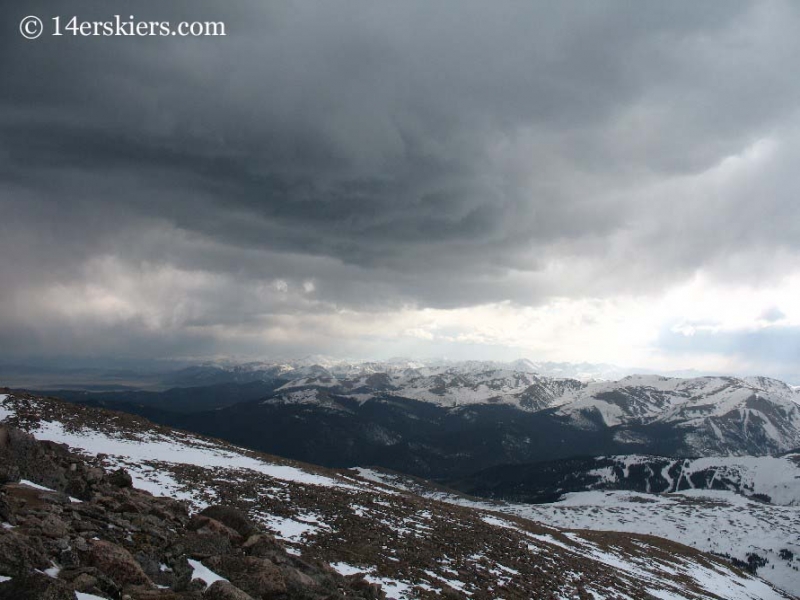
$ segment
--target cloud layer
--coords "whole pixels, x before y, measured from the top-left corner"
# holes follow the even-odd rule
[[[498,351],[580,357],[598,354],[602,336],[626,337],[637,306],[653,306],[682,285],[702,275],[708,298],[733,285],[777,290],[742,328],[794,326],[780,283],[797,270],[800,233],[797,162],[800,154],[799,82],[800,8],[793,2],[663,3],[361,2],[194,2],[170,2],[38,2],[2,7],[0,102],[0,355],[7,357],[73,353],[153,357],[326,352],[440,351],[471,339]],[[20,38],[15,27],[26,14],[101,19],[128,12],[141,20],[224,20],[228,37],[195,39]],[[566,347],[554,330],[548,339],[480,335],[474,320],[489,309],[506,330],[533,310],[579,331],[608,320],[584,348]],[[641,358],[691,350],[654,332],[635,341]],[[692,317],[648,313],[646,330],[656,332]],[[424,325],[430,310],[452,324],[446,336]],[[615,350],[606,362],[637,357]]]

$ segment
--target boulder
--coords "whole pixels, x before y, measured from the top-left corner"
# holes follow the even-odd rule
[[[247,555],[265,558],[272,558],[277,553],[284,554],[284,547],[277,541],[273,535],[266,533],[260,533],[250,536],[241,546]]]
[[[152,586],[153,584],[131,554],[123,548],[110,542],[97,540],[92,540],[90,544],[89,557],[89,564],[97,568],[119,585],[136,584]]]
[[[203,600],[253,600],[252,596],[243,591],[227,581],[217,581],[207,588],[203,595]]]
[[[242,537],[237,531],[232,528],[213,518],[200,514],[192,516],[187,528],[195,532],[199,535],[221,535],[228,538],[234,544],[238,544],[242,542]]]
[[[232,551],[232,546],[229,538],[225,536],[211,533],[201,534],[194,532],[189,532],[179,538],[172,547],[173,554],[185,554],[192,558],[201,559],[223,553],[227,553]]]
[[[216,520],[239,533],[245,539],[259,532],[258,528],[249,518],[244,512],[229,506],[215,505],[202,510],[199,514]]]
[[[51,538],[63,538],[68,534],[69,530],[68,526],[61,518],[54,514],[50,513],[43,518],[41,524],[41,528],[44,536]]]
[[[109,483],[117,487],[122,488],[129,488],[133,487],[133,483],[131,475],[123,468],[119,468],[108,476]]]
[[[49,568],[50,562],[45,553],[44,548],[39,540],[29,538],[14,531],[0,530],[0,575],[13,576],[27,572],[33,569],[44,569]]]
[[[255,598],[267,600],[285,593],[287,589],[284,577],[280,569],[274,564],[268,560],[256,557],[245,556],[219,555],[205,559],[204,564],[211,570],[226,578],[234,585]]]
[[[0,600],[75,600],[75,595],[72,589],[64,582],[40,573],[33,572],[22,576],[18,576],[0,584]]]

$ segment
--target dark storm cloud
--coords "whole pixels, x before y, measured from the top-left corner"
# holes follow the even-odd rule
[[[193,313],[165,321],[165,304],[149,326],[138,313],[110,326],[79,318],[82,346],[91,347],[89,337],[127,339],[130,351],[154,352],[148,341],[169,330],[165,355],[185,346],[215,347],[221,330],[193,333],[192,326],[262,325],[287,313],[323,314],[342,309],[391,309],[406,305],[453,307],[507,299],[533,305],[555,295],[577,297],[655,288],[704,266],[744,279],[759,271],[760,257],[778,245],[796,250],[798,206],[794,200],[797,128],[798,9],[792,4],[646,2],[620,3],[405,2],[401,3],[195,2],[61,2],[5,3],[0,10],[4,31],[0,44],[0,170],[2,276],[0,338],[19,337],[9,324],[37,320],[25,299],[61,284],[63,293],[99,294],[94,288],[152,272],[205,272],[211,279],[201,285],[160,282],[194,298]],[[26,14],[101,19],[130,14],[141,20],[223,20],[229,32],[226,38],[176,39],[21,38],[15,28]],[[717,190],[691,181],[766,138],[775,138],[781,155],[766,173],[715,199]],[[114,258],[99,274],[95,266],[104,256]],[[278,280],[285,282],[293,299],[287,302]],[[47,331],[64,328],[55,316]]]

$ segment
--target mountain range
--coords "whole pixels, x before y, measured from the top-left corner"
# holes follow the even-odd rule
[[[544,376],[530,371],[531,365],[516,365],[520,368],[475,362],[441,366],[374,363],[331,367],[274,365],[231,369],[196,367],[190,380],[215,383],[193,387],[176,387],[160,392],[131,391],[103,392],[64,390],[48,392],[71,401],[134,412],[161,423],[222,438],[252,448],[331,467],[375,465],[429,478],[451,480],[493,466],[588,456],[642,454],[675,457],[774,455],[800,448],[800,391],[782,382],[764,377],[724,377],[672,378],[655,375],[631,375],[615,381],[594,381]],[[219,382],[220,372],[244,381]]]

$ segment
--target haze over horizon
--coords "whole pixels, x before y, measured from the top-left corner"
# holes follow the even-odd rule
[[[659,371],[688,370],[780,376],[800,373],[800,79],[800,5],[794,2],[459,2],[338,3],[192,0],[117,2],[37,0],[0,5],[0,78],[0,363],[154,361],[320,355],[384,359],[395,356],[603,363]],[[225,21],[228,36],[199,38],[21,37],[17,27],[25,15],[68,15],[91,21],[124,12],[142,20]]]

